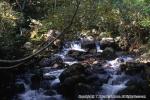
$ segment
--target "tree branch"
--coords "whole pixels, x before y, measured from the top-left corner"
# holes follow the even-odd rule
[[[77,14],[78,8],[79,10],[80,1],[78,0],[76,0],[77,4],[77,6],[73,16],[69,25],[65,27],[61,34],[60,34],[57,36],[50,42],[45,46],[36,52],[31,55],[20,59],[14,60],[0,60],[0,63],[11,63],[9,64],[14,63],[18,63],[20,64],[16,64],[19,65],[19,66],[17,66],[18,68],[21,64],[22,66],[23,62],[29,60],[33,57],[37,55],[43,51],[48,47],[58,38],[63,34],[66,33],[67,30],[72,26],[74,19]],[[12,66],[6,67],[0,67],[0,69],[8,69],[15,68],[16,66],[16,65]]]

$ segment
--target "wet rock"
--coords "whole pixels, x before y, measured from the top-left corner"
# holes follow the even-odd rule
[[[90,50],[95,48],[96,49],[95,41],[85,41],[87,42],[83,41],[82,40],[81,47],[89,51]]]
[[[102,38],[102,40],[100,42],[101,49],[103,50],[107,47],[110,47],[116,50],[120,50],[119,45],[118,47],[118,43],[117,45],[113,38]]]
[[[86,78],[88,82],[96,81],[100,81],[98,82],[100,86],[100,83],[102,86],[103,83],[107,83],[109,78],[110,78],[110,76],[106,74],[92,74],[92,75]]]
[[[129,86],[123,90],[119,91],[117,95],[143,95],[147,97],[145,98],[149,98],[150,96],[149,97],[150,87],[148,84],[149,83],[142,81],[144,82],[139,82],[135,81],[137,82],[131,81],[133,82],[129,81],[131,82],[127,84]]]
[[[78,83],[83,82],[85,81],[84,76],[80,75],[78,75],[74,76],[76,75],[69,77],[65,79],[63,83],[61,83],[61,91],[64,95],[68,96],[72,96],[75,90],[75,87]]]
[[[88,70],[88,74],[90,71],[93,75],[93,73],[103,74],[107,74],[107,73],[104,69],[104,67],[103,69],[101,65],[99,66],[94,66],[94,68],[93,69],[87,69],[86,72]]]
[[[64,66],[65,66],[61,57],[57,56],[53,57],[51,57],[51,66],[55,68],[64,68]]]
[[[136,78],[132,79],[131,79],[125,84],[126,86],[139,85],[145,86],[148,85],[147,81],[139,78],[138,79]]]
[[[56,39],[58,40],[55,40],[53,44],[54,44],[55,47],[61,49],[59,48],[63,48],[61,47],[63,43],[62,42],[60,39]]]
[[[78,50],[70,50],[68,53],[69,56],[74,58],[78,58],[80,56],[85,54],[85,52]]]
[[[79,64],[74,64],[67,69],[60,75],[59,80],[60,78],[61,87],[61,91],[64,95],[69,96],[69,97],[74,95],[75,89],[76,91],[75,86],[79,83],[84,83],[86,82],[84,72],[85,69],[84,66],[78,63]]]
[[[42,80],[40,83],[40,88],[45,89],[43,90],[47,90],[51,89],[50,83],[52,82],[49,80]]]
[[[82,38],[81,37],[81,42],[87,42],[94,41],[94,37],[90,36],[86,36]]]
[[[14,87],[15,91],[15,93],[21,93],[25,92],[25,87],[23,83],[16,83]]]
[[[56,76],[52,75],[43,75],[43,79],[49,80],[53,80],[56,79]]]
[[[32,48],[32,43],[31,42],[27,42],[24,44],[24,48],[28,50],[31,50]]]
[[[96,48],[92,48],[94,49],[90,49],[89,48],[88,53],[94,54],[98,52],[97,51]]]
[[[50,66],[51,62],[51,59],[47,58],[43,58],[39,63],[39,64],[41,67],[45,67]]]
[[[85,68],[84,67],[84,66],[78,63],[76,64],[74,64],[69,67],[69,68],[62,72],[62,73],[59,77],[59,78],[62,83],[65,79],[74,75],[78,75],[82,73],[84,73]]]
[[[116,58],[115,52],[113,48],[109,47],[108,47],[106,48],[105,48],[101,55],[104,59],[110,60]]]
[[[76,98],[80,95],[85,95],[86,93],[86,95],[90,94],[88,95],[95,94],[95,87],[85,83],[79,83],[73,88],[75,88],[74,95],[75,100],[78,100],[80,98]]]
[[[53,89],[59,91],[60,91],[60,84],[61,83],[57,82],[53,84],[51,84],[51,89]]]
[[[92,64],[96,63],[96,58],[90,57],[87,58],[82,61],[83,66],[84,65],[94,65]]]
[[[31,89],[38,89],[40,86],[42,80],[42,76],[37,74],[38,75],[33,75],[31,78]]]
[[[122,71],[123,71],[128,75],[133,75],[143,73],[145,72],[145,68],[146,64],[142,63],[129,62],[120,66],[121,70]]]
[[[85,60],[89,58],[93,58],[94,55],[92,54],[88,54],[90,53],[78,56],[77,60],[81,61]]]
[[[48,66],[56,68],[63,68],[64,66],[63,61],[61,57],[55,56],[56,57],[47,58],[43,58],[39,63],[40,66],[43,67],[48,67]]]
[[[44,95],[51,96],[56,95],[58,93],[54,90],[48,90],[44,92]]]
[[[59,78],[60,80],[61,93],[66,96],[69,97],[75,97],[76,99],[76,95],[80,93],[82,94],[87,93],[95,93],[92,91],[97,91],[98,87],[100,86],[107,81],[109,77],[106,75],[98,74],[98,72],[96,73],[93,72],[97,69],[93,70],[94,68],[95,67],[91,68],[91,66],[84,66],[78,63],[79,64],[75,64],[71,66],[62,73]]]

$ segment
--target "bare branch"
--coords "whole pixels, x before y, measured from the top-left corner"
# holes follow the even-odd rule
[[[23,61],[24,62],[31,59],[33,57],[37,55],[43,51],[48,47],[58,38],[63,34],[66,33],[67,30],[72,26],[74,19],[77,14],[78,8],[79,10],[80,1],[78,0],[76,0],[77,4],[77,6],[73,16],[71,20],[69,25],[65,27],[61,34],[60,34],[57,36],[50,42],[45,46],[44,47],[40,49],[36,52],[31,55],[20,59],[14,60],[0,60],[0,63],[14,63],[19,63],[19,65],[17,64],[18,66],[16,67],[19,67],[22,63],[23,65]],[[9,69],[14,68],[17,66],[15,65],[13,66],[6,67],[4,68],[5,67],[0,67],[0,69]]]

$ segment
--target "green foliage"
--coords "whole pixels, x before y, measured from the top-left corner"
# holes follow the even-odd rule
[[[22,43],[24,40],[24,38],[20,36],[19,35],[17,32],[17,26],[20,22],[21,24],[22,18],[22,14],[13,10],[9,3],[8,3],[4,1],[0,1],[0,50],[2,54],[1,53],[1,58],[3,54],[6,58],[14,55],[14,54],[12,53],[17,52],[17,48],[19,48],[22,44]],[[10,57],[12,58],[14,57]]]
[[[10,49],[17,45],[21,47],[27,39],[29,42],[30,40],[41,41],[41,36],[46,33],[50,29],[55,29],[61,31],[69,24],[76,8],[77,3],[76,0],[1,0],[0,3],[0,49],[6,48]],[[130,40],[135,39],[144,40],[147,36],[149,41],[150,31],[149,33],[150,23],[150,0],[79,0],[80,2],[79,10],[71,28],[69,31],[70,34],[66,34],[64,37],[68,39],[73,39],[78,35],[76,34],[79,30],[81,32],[85,30],[89,30],[89,35],[94,34],[90,31],[93,29],[96,29],[98,34],[103,33],[108,33],[114,36],[120,35],[122,36],[127,35]],[[30,24],[33,19],[37,20],[43,25],[39,27],[34,26],[31,28]],[[19,29],[22,28],[26,29],[29,33],[22,36],[21,37]],[[36,37],[31,39],[28,35],[33,32],[37,34]]]
[[[146,27],[150,28],[150,17],[146,17],[148,18],[143,18],[145,19],[141,20],[139,24],[144,27]]]

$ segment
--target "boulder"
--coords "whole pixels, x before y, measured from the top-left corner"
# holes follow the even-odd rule
[[[104,59],[111,60],[115,58],[116,58],[115,52],[113,48],[109,47],[106,47],[103,51],[101,55]]]
[[[78,59],[78,57],[79,57],[85,54],[85,52],[78,50],[71,50],[68,52],[68,56]]]
[[[28,50],[31,50],[33,45],[32,44],[31,42],[26,42],[23,47]]]
[[[97,90],[99,86],[103,85],[102,84],[107,82],[109,78],[109,76],[102,74],[98,74],[98,72],[96,72],[96,69],[94,70],[93,71],[94,67],[92,69],[91,66],[84,66],[79,63],[78,64],[74,64],[67,69],[59,76],[60,82],[61,93],[66,96],[69,97],[77,98],[77,95],[80,94],[85,94],[96,93]]]
[[[56,79],[56,76],[52,75],[43,75],[43,79],[49,80],[53,80]]]
[[[89,76],[86,78],[86,81],[88,82],[85,82],[92,86],[96,86],[94,87],[98,86],[101,86],[105,83],[107,83],[110,76],[106,74],[93,74]]]
[[[16,95],[17,93],[21,93],[25,92],[25,87],[23,83],[16,83],[14,87]]]
[[[52,57],[51,60],[52,63],[51,64],[54,68],[54,65],[57,65],[57,68],[64,68],[64,66],[65,66],[61,57],[57,56],[56,57]],[[56,69],[56,66],[55,67]]]
[[[62,44],[63,44],[61,40],[60,39],[56,39],[53,44],[53,47],[56,48],[61,49],[62,48]]]
[[[93,40],[82,40],[81,42],[81,46],[82,48],[87,50],[94,49],[95,48],[96,50],[96,48],[95,41]]]
[[[83,61],[88,59],[91,58],[95,57],[95,55],[87,53],[87,54],[82,55],[78,56],[77,60],[79,61]]]
[[[51,62],[51,59],[49,58],[43,58],[39,63],[39,64],[41,67],[45,67],[50,66]]]
[[[69,68],[62,72],[60,76],[59,77],[60,81],[63,82],[66,78],[76,75],[80,75],[78,74],[84,73],[85,68],[84,67],[84,66],[79,63],[75,64],[74,64],[69,67]]]
[[[57,56],[53,56],[55,57],[47,58],[43,58],[39,63],[40,66],[43,67],[48,67],[49,66],[55,68],[63,68],[64,66],[62,58]]]
[[[143,73],[145,72],[145,68],[146,64],[142,63],[130,62],[125,63],[127,64],[123,64],[120,66],[121,70],[122,71],[126,73],[128,75],[133,75]]]
[[[48,90],[44,92],[44,95],[51,96],[56,95],[58,93],[54,90]]]
[[[107,47],[110,47],[116,50],[120,50],[119,45],[118,47],[118,43],[117,45],[113,38],[102,38],[102,40],[100,42],[101,49],[103,50]]]
[[[64,80],[65,81],[61,83],[61,91],[64,95],[69,96],[75,95],[74,94],[75,89],[76,91],[75,87],[78,83],[83,82],[85,82],[85,76],[81,75],[76,75],[69,77]]]
[[[89,95],[93,94],[94,96],[96,88],[95,86],[88,85],[90,84],[82,83],[78,83],[75,87],[74,96],[75,100],[76,100],[80,99],[77,97],[80,95]],[[97,87],[97,89],[98,89],[98,88]],[[95,100],[95,99],[94,98],[94,100]]]
[[[149,94],[150,92],[150,87],[147,82],[143,81],[139,81],[139,82],[135,80],[133,81],[134,80],[130,81],[125,85],[128,85],[127,88],[124,89],[118,92],[117,95],[143,95],[147,97],[145,98],[150,98]]]
[[[42,76],[37,74],[36,74],[32,76],[31,79],[31,89],[34,89],[32,90],[40,88],[41,83],[42,79]]]

